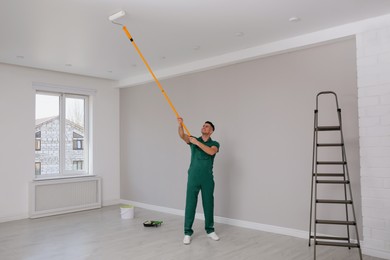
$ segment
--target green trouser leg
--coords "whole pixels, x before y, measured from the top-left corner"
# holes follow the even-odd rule
[[[187,186],[186,201],[185,216],[184,231],[185,235],[192,235],[193,231],[192,226],[194,221],[196,210],[197,202],[199,191],[201,191],[202,197],[202,201],[205,218],[205,228],[207,233],[214,232],[214,195],[213,197],[214,189],[214,182],[212,174],[206,177],[199,180],[194,180],[190,174],[189,176]]]
[[[212,178],[202,185],[202,189],[201,190],[203,207],[205,219],[205,229],[207,233],[208,234],[214,232],[214,194],[213,196],[214,190],[214,181]]]

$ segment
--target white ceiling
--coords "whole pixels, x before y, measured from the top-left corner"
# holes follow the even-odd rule
[[[122,81],[148,73],[142,61],[120,27],[110,23],[107,17],[121,10],[126,10],[126,16],[118,21],[126,25],[138,46],[154,71],[170,68],[288,38],[390,13],[390,0],[385,0],[0,0],[0,62],[37,68],[97,77]],[[300,22],[289,22],[289,17],[300,17]]]

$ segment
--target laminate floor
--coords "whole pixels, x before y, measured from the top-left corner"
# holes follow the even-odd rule
[[[159,212],[136,208],[134,219],[121,219],[120,212],[120,207],[116,205],[93,210],[36,219],[29,219],[0,223],[0,260],[55,260],[59,259],[70,260],[120,260],[124,259],[147,260],[179,260],[183,259],[206,260],[239,260],[243,259],[252,260],[306,260],[313,259],[313,248],[308,246],[308,240],[253,230],[222,224],[216,224],[216,230],[221,239],[220,241],[213,241],[207,237],[203,228],[203,221],[195,219],[194,228],[195,232],[190,245],[183,245],[183,217]],[[335,247],[317,247],[317,260],[350,260],[359,259],[357,249],[351,249]],[[161,220],[165,222],[158,228],[146,228],[141,224],[146,220]],[[364,260],[380,260],[379,258],[364,256]]]

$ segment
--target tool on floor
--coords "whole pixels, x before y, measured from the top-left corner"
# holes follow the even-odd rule
[[[316,246],[333,246],[355,248],[359,250],[360,259],[362,260],[362,255],[359,238],[351,186],[342,127],[341,110],[339,106],[336,93],[329,91],[325,91],[317,94],[316,99],[316,108],[314,112],[313,158],[312,165],[310,215],[309,240],[309,247],[313,238],[314,250],[314,259],[316,259]],[[323,125],[319,125],[319,96],[333,95],[335,100],[338,124],[329,126]],[[319,207],[327,205],[337,211],[336,205],[345,205],[345,219],[341,220],[333,220],[323,219],[319,217]],[[345,226],[346,235],[342,237],[338,236],[330,236],[318,235],[317,225],[330,225]],[[322,197],[326,191],[324,189],[326,185],[333,188],[331,194],[326,194],[329,196],[336,194],[343,194],[341,199],[318,198],[320,193]],[[331,161],[324,159],[326,152],[324,149],[334,149],[328,152],[328,157],[330,152],[334,155],[339,154],[337,161]],[[355,230],[355,239],[352,241],[350,232]],[[314,228],[314,232],[312,234],[312,224]],[[324,214],[324,210],[321,210],[322,214]],[[313,206],[314,208],[314,217],[313,214]]]
[[[122,26],[122,28],[128,38],[138,53],[148,70],[159,88],[170,106],[177,118],[179,118],[180,117],[177,111],[173,105],[161,84],[153,72],[151,68],[138,47],[133,38],[127,29],[124,25],[114,21],[126,15],[125,11],[122,10],[118,12],[110,16],[109,15],[109,20],[114,24]],[[182,123],[183,127],[189,137],[191,135],[184,123]]]
[[[156,227],[160,226],[163,222],[164,221],[149,220],[147,221],[146,221],[142,224],[146,227]]]

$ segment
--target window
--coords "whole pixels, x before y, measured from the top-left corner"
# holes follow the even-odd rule
[[[79,161],[73,161],[73,170],[82,170],[83,168],[83,161],[81,160],[77,160]]]
[[[73,132],[73,150],[83,150],[83,136],[75,132]]]
[[[41,163],[39,162],[35,162],[35,175],[41,175]]]
[[[35,171],[36,177],[63,176],[67,176],[88,174],[89,149],[88,148],[88,131],[89,127],[88,122],[88,96],[51,92],[43,92],[37,91],[36,96],[36,112],[35,119],[36,123],[35,130]]]
[[[41,131],[39,131],[35,133],[35,149],[36,151],[40,151],[41,149]]]

